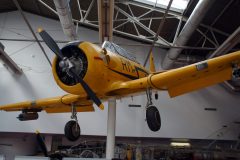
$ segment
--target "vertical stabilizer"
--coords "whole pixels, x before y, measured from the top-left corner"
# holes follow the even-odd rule
[[[150,66],[150,72],[156,72],[154,61],[153,55],[151,51],[150,55],[150,59],[149,57],[150,61],[149,66],[150,64],[149,68]]]

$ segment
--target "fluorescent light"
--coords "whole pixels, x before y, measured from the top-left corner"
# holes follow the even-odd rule
[[[171,145],[173,147],[190,147],[191,146],[190,143],[186,142],[171,142],[170,146]]]

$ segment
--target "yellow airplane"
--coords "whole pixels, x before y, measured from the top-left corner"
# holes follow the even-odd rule
[[[48,33],[39,28],[39,33],[42,38],[50,49],[56,54],[52,67],[52,71],[56,82],[62,89],[71,94],[55,97],[0,106],[0,110],[9,111],[22,111],[18,118],[21,121],[38,119],[38,112],[44,110],[48,113],[57,113],[72,112],[71,120],[65,126],[65,135],[69,140],[74,141],[78,139],[80,135],[80,127],[77,121],[76,112],[89,112],[94,111],[93,102],[101,109],[105,108],[100,100],[105,101],[113,97],[118,98],[146,92],[148,98],[148,102],[146,108],[146,120],[151,131],[158,131],[161,126],[161,122],[160,115],[157,108],[152,103],[152,90],[167,90],[171,98],[177,96],[231,79],[239,79],[240,75],[240,51],[229,54],[180,68],[167,71],[155,72],[153,57],[150,58],[150,70],[148,70],[139,63],[126,51],[117,45],[107,41],[103,44],[102,48],[94,44],[87,42],[72,42],[60,49]]]

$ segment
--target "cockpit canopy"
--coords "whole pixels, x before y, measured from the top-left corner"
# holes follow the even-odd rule
[[[111,42],[107,41],[105,41],[102,46],[102,48],[106,48],[105,49],[110,51],[110,52],[118,54],[128,59],[137,63],[140,63],[138,62],[137,62],[136,57],[129,53],[124,49],[117,45]]]

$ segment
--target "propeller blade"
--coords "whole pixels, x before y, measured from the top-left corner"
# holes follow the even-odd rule
[[[42,136],[41,136],[39,131],[36,131],[36,138],[39,145],[41,149],[45,156],[46,157],[48,157],[48,154],[46,144],[45,144],[43,139]]]
[[[46,31],[41,28],[40,29],[39,27],[38,32],[48,47],[61,59],[65,58],[64,57],[60,49],[57,44],[53,39]]]
[[[72,68],[69,70],[71,73],[82,86],[88,95],[98,107],[102,110],[104,109],[104,106],[100,100],[95,94],[93,91],[81,77],[77,74],[76,73],[74,68]]]
[[[97,106],[102,110],[104,109],[104,106],[100,100],[95,94],[93,91],[81,77],[76,73],[74,65],[73,67],[69,69],[69,71],[74,77],[77,81],[77,82],[81,84],[83,88],[86,92],[88,95]],[[64,57],[60,49],[57,44],[49,34],[44,30],[40,28],[39,27],[38,31],[40,35],[49,48],[61,59],[65,58]]]

